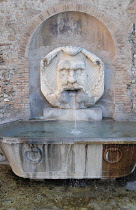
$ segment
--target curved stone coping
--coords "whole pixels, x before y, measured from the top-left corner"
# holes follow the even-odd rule
[[[73,138],[54,138],[53,139],[51,138],[40,137],[38,138],[20,137],[10,138],[12,137],[1,137],[0,140],[0,145],[1,143],[6,144],[35,144],[33,145],[42,144],[136,144],[136,137],[129,137],[111,138],[79,138],[81,137]]]
[[[115,42],[118,44],[120,43],[121,34],[119,28],[117,28],[115,22],[118,20],[115,20],[115,15],[114,18],[114,22],[112,14],[106,14],[105,12],[101,11],[98,10],[98,7],[94,7],[93,5],[83,4],[71,3],[63,4],[65,3],[61,4],[57,4],[47,9],[42,11],[41,13],[37,15],[27,24],[25,29],[23,30],[24,32],[21,37],[20,42],[18,57],[22,59],[23,58],[26,56],[27,57],[28,52],[28,48],[30,41],[31,36],[33,35],[36,30],[44,21],[53,16],[60,13],[64,12],[73,11],[85,13],[91,16],[93,16],[103,23],[106,26]],[[125,24],[125,23],[126,22],[122,23]],[[124,41],[122,40],[121,40],[122,42]]]

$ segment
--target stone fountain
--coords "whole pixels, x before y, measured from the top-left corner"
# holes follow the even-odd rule
[[[91,108],[99,99],[102,95],[104,91],[104,65],[100,58],[99,58],[90,52],[80,47],[67,46],[65,47],[60,47],[54,50],[47,55],[41,62],[41,90],[43,94],[52,106],[59,108],[44,109],[44,119],[55,120],[74,120],[76,114],[78,120],[102,120],[102,112],[101,108],[97,107]],[[72,113],[74,109],[75,114]]]
[[[119,122],[115,122],[111,120],[102,120],[102,111],[101,107],[97,105],[97,101],[100,99],[104,92],[104,64],[102,60],[95,55],[84,48],[73,46],[63,46],[55,49],[49,53],[41,60],[40,69],[41,91],[44,96],[52,106],[43,110],[43,120],[21,121],[14,122],[2,125],[1,130],[1,134],[0,145],[3,153],[7,159],[14,173],[21,177],[35,179],[61,179],[74,178],[78,179],[87,178],[110,178],[121,177],[129,174],[134,170],[136,159],[135,123]]]

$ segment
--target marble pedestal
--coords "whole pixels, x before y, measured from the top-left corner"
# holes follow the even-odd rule
[[[59,120],[72,121],[76,120],[80,121],[84,120],[82,121],[98,120],[102,120],[102,109],[98,107],[94,107],[96,108],[82,109],[77,109],[75,110],[71,109],[67,109],[51,108],[47,108],[43,110],[43,118],[46,120]]]

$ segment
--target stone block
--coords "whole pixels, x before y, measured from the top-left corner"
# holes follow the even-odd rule
[[[47,108],[43,110],[43,118],[46,120],[61,120],[72,121],[76,120],[80,121],[85,120],[83,121],[98,120],[102,120],[102,109],[99,107],[94,107],[96,108],[82,109],[77,109],[75,110],[71,109],[67,109],[51,108]]]

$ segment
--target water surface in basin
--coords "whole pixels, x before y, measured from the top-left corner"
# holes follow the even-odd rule
[[[70,137],[91,138],[110,138],[131,137],[136,137],[136,122],[119,122],[108,120],[105,120],[101,121],[78,121],[77,124],[77,128],[75,131],[75,127],[74,122],[58,121],[19,121],[11,123],[8,123],[0,126],[0,136],[11,137],[41,137],[52,138],[56,137],[61,138]]]

